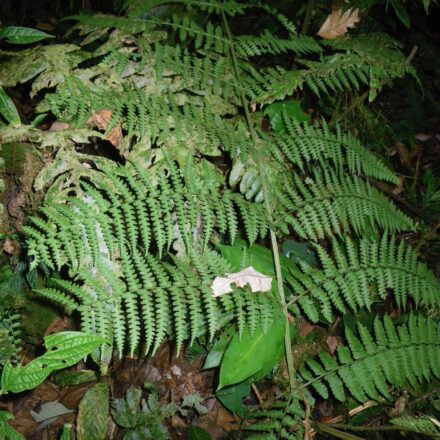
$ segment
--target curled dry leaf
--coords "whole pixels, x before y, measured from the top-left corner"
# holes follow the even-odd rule
[[[98,112],[93,113],[93,115],[89,118],[87,122],[91,125],[96,127],[101,130],[106,130],[111,119],[113,114],[114,113],[110,110],[105,109]],[[120,125],[118,124],[107,134],[106,139],[114,146],[119,149],[121,145],[122,139],[122,130]]]
[[[271,290],[272,277],[267,276],[257,271],[251,266],[247,267],[239,272],[228,274],[224,277],[216,277],[211,286],[214,298],[233,291],[233,289],[231,285],[232,283],[241,288],[249,284],[252,292],[265,292]]]
[[[327,17],[317,34],[321,37],[329,40],[344,36],[347,32],[349,28],[353,28],[360,20],[359,13],[359,9],[354,9],[354,10],[350,8],[342,14],[342,9],[335,10]]]

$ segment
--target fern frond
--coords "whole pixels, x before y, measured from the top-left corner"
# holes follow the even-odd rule
[[[413,416],[404,416],[398,417],[391,419],[391,423],[397,426],[403,430],[401,431],[407,431],[432,437],[436,438],[440,438],[440,422],[436,418],[426,415],[417,417]]]
[[[247,431],[252,431],[258,434],[246,438],[255,440],[260,439],[274,440],[279,437],[292,440],[298,440],[303,438],[304,432],[303,420],[305,413],[298,400],[291,397],[288,401],[282,401],[276,402],[266,409],[250,413],[249,418],[252,423],[243,428]]]
[[[22,318],[19,312],[13,309],[6,309],[0,308],[0,365],[4,364],[9,361],[15,364],[19,362],[21,350],[22,336]]]
[[[343,170],[345,165],[351,174],[361,175],[398,184],[397,176],[382,162],[366,149],[353,135],[343,132],[340,126],[336,126],[335,132],[331,131],[326,122],[322,121],[313,125],[301,124],[292,119],[284,118],[287,135],[277,136],[273,142],[268,141],[272,149],[276,149],[279,151],[273,151],[273,156],[284,162],[286,157],[292,164],[304,170],[314,162],[319,163],[323,168],[329,160],[337,170]]]
[[[292,52],[299,54],[321,53],[322,49],[316,41],[315,39],[305,36],[294,36],[289,39],[280,39],[266,30],[262,35],[258,36],[245,35],[243,36],[237,36],[234,40],[234,46],[237,53],[243,57],[249,57],[265,55],[269,54],[276,55]]]
[[[358,243],[348,238],[341,242],[334,239],[332,243],[332,257],[322,246],[316,245],[316,251],[321,263],[322,269],[317,269],[304,263],[301,264],[301,268],[291,268],[292,277],[291,282],[294,291],[299,297],[298,301],[309,318],[315,322],[319,309],[327,321],[332,321],[332,306],[342,313],[346,313],[348,309],[355,311],[363,307],[369,308],[375,300],[386,298],[391,289],[398,307],[402,309],[406,309],[408,299],[413,300],[416,306],[421,306],[429,310],[436,310],[440,308],[440,284],[425,264],[419,261],[414,250],[403,241],[397,244],[394,238],[384,235],[378,240],[365,238]]]
[[[335,358],[325,352],[321,353],[317,360],[308,360],[304,368],[300,372],[307,385],[311,385],[325,400],[329,395],[329,389],[338,400],[343,401],[347,399],[345,390],[360,402],[369,399],[390,398],[389,385],[400,390],[409,383],[412,387],[421,382],[440,377],[440,326],[431,319],[422,316],[410,315],[407,322],[398,326],[394,324],[388,316],[381,320],[377,317],[374,323],[374,336],[361,323],[357,325],[358,337],[347,326],[344,333],[349,346],[338,346]]]
[[[276,223],[284,230],[290,228],[303,238],[315,240],[328,236],[339,235],[350,228],[359,236],[369,228],[379,227],[384,230],[393,231],[412,230],[414,226],[410,218],[400,211],[385,198],[383,194],[366,182],[360,179],[337,175],[334,171],[326,170],[322,176],[315,172],[315,180],[308,178],[303,181],[295,174],[292,182],[286,181],[282,189],[276,189],[275,193],[280,205],[276,218],[281,219]]]
[[[122,263],[122,277],[128,281],[128,287],[101,266],[97,267],[100,278],[94,278],[85,271],[81,271],[75,283],[58,280],[54,280],[60,289],[46,288],[36,290],[38,294],[67,308],[69,312],[76,310],[80,312],[83,328],[114,342],[121,356],[128,344],[131,355],[138,349],[141,339],[141,334],[145,334],[145,351],[156,351],[167,335],[175,338],[179,350],[184,339],[193,339],[203,333],[208,333],[211,338],[218,329],[221,315],[231,320],[230,310],[223,309],[223,302],[215,299],[209,286],[220,269],[226,264],[219,256],[210,252],[203,255],[191,251],[191,259],[187,263],[174,259],[172,264],[161,262],[150,255],[145,257],[136,251],[132,253],[128,249],[121,255]],[[240,328],[248,325],[253,329],[263,325],[261,314],[268,315],[272,318],[278,309],[278,303],[275,295],[255,295],[241,291],[234,293],[236,299],[242,295],[241,306],[234,315],[239,318],[238,324]],[[214,262],[223,264],[214,268]]]

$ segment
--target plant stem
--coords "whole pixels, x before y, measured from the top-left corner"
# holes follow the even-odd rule
[[[280,299],[281,304],[286,321],[286,325],[284,339],[286,355],[286,360],[287,364],[291,391],[298,388],[295,377],[295,372],[291,347],[291,343],[288,314],[288,310],[284,291],[278,245],[276,235],[272,228],[270,228],[271,245],[274,258],[275,271]],[[222,9],[222,17],[226,32],[229,41],[233,66],[237,80],[239,86],[242,104],[244,108],[246,119],[250,132],[255,147],[257,144],[257,136],[250,116],[249,107],[241,82],[240,72],[238,66],[237,57],[234,46],[231,32],[224,12]],[[266,180],[262,178],[262,182],[265,206],[270,222],[272,222],[272,218],[269,200]],[[256,162],[260,176],[264,176],[264,170],[262,166],[263,161],[257,159]],[[257,149],[255,150],[258,155]]]

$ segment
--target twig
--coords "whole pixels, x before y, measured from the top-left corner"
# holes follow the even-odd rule
[[[261,396],[258,389],[254,383],[252,383],[251,387],[256,397],[260,407],[262,408],[264,405],[264,401]]]

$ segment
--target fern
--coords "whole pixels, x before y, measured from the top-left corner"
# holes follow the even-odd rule
[[[437,310],[440,306],[440,283],[424,264],[419,262],[413,249],[402,241],[398,245],[395,239],[383,234],[381,240],[363,239],[358,243],[350,239],[340,242],[332,240],[333,259],[323,247],[317,245],[316,250],[323,269],[317,269],[302,262],[300,268],[291,268],[293,278],[291,282],[300,304],[309,318],[314,321],[318,320],[319,310],[327,321],[332,321],[332,306],[342,313],[346,313],[348,309],[355,311],[362,307],[370,308],[374,300],[384,300],[391,289],[398,307],[405,309],[410,298],[416,306],[420,305],[429,310]]]
[[[316,171],[314,180],[308,178],[303,181],[298,175],[294,175],[292,181],[285,180],[283,189],[275,189],[276,198],[282,206],[276,215],[279,228],[286,231],[290,228],[301,237],[315,240],[328,236],[339,235],[350,227],[359,235],[371,228],[378,226],[383,229],[391,231],[402,231],[414,228],[412,221],[406,215],[399,211],[377,190],[369,184],[359,179],[339,176],[329,168],[321,176]]]
[[[407,431],[415,433],[424,435],[435,438],[440,438],[440,431],[439,426],[440,422],[433,417],[427,416],[414,417],[408,416],[403,416],[391,419],[391,423],[396,426],[403,429],[401,431]]]
[[[331,44],[334,49],[345,50],[345,54],[339,53],[326,57],[319,61],[303,60],[299,61],[308,68],[288,71],[280,67],[267,69],[263,74],[252,67],[246,68],[249,76],[246,80],[247,87],[252,89],[251,100],[255,103],[264,104],[283,99],[306,86],[317,96],[349,90],[357,90],[363,85],[369,85],[370,81],[379,84],[386,79],[400,78],[407,74],[416,76],[414,69],[407,62],[390,38],[391,43],[383,45],[380,34],[371,36],[360,36],[358,40],[352,38]],[[380,46],[380,50],[374,50]]]
[[[391,170],[364,147],[354,136],[343,132],[338,125],[335,133],[331,131],[325,121],[314,125],[300,124],[294,120],[284,118],[287,135],[279,136],[270,144],[273,149],[273,156],[282,162],[286,159],[303,171],[308,166],[315,161],[324,168],[329,162],[338,170],[342,170],[345,166],[352,175],[361,175],[398,184],[396,176]]]
[[[261,326],[266,322],[268,313],[274,316],[278,309],[276,297],[272,295],[257,295],[244,291],[215,300],[209,287],[214,277],[225,272],[227,266],[217,266],[221,261],[218,256],[210,252],[199,255],[193,252],[188,262],[178,261],[174,259],[169,262],[161,262],[151,256],[145,256],[135,249],[129,254],[128,250],[121,254],[121,268],[123,281],[104,267],[98,265],[95,271],[100,277],[94,277],[85,271],[80,271],[76,282],[53,280],[54,287],[36,290],[38,294],[63,306],[70,313],[77,310],[81,315],[82,329],[86,332],[96,333],[107,340],[114,340],[120,354],[124,353],[127,342],[131,355],[138,349],[142,333],[145,337],[145,352],[156,351],[166,335],[175,336],[178,351],[186,338],[192,341],[198,336],[206,332],[212,337],[221,323],[230,314],[242,316],[245,324],[250,325],[251,330]]]
[[[327,399],[329,395],[329,389],[338,400],[343,401],[347,398],[346,391],[359,401],[364,401],[370,398],[376,400],[382,396],[390,398],[389,386],[400,390],[408,385],[414,387],[420,382],[440,377],[439,347],[440,343],[440,326],[430,318],[410,314],[406,323],[396,326],[387,315],[382,321],[377,317],[374,323],[374,336],[359,322],[357,326],[359,336],[355,335],[347,326],[344,333],[349,346],[338,346],[336,358],[324,352],[320,354],[318,360],[309,359],[306,363],[306,367],[302,368],[300,372],[307,385],[311,385],[323,398]]]
[[[250,418],[254,423],[247,425],[244,429],[248,431],[252,431],[259,434],[249,436],[245,438],[254,440],[261,439],[274,440],[278,438],[283,438],[293,440],[302,439],[304,434],[303,420],[305,413],[297,399],[292,398],[289,400],[276,402],[267,409],[256,411],[250,414]]]
[[[115,170],[103,168],[95,187],[85,182],[81,184],[87,190],[82,198],[67,198],[68,205],[56,204],[41,209],[47,220],[40,217],[31,218],[35,226],[26,226],[25,231],[31,238],[29,242],[29,254],[34,257],[33,268],[41,261],[51,268],[59,268],[66,264],[76,269],[81,266],[93,266],[100,256],[112,257],[118,249],[120,254],[127,247],[132,250],[139,246],[145,255],[155,245],[160,254],[169,249],[173,241],[180,239],[188,246],[192,241],[190,235],[198,231],[198,213],[201,213],[205,248],[216,225],[220,233],[229,233],[232,242],[237,232],[237,216],[241,216],[250,242],[254,241],[260,236],[265,236],[267,227],[261,207],[249,204],[238,195],[219,192],[219,188],[216,182],[201,181],[195,188],[185,183],[192,178],[188,174],[185,181],[178,168],[169,160],[167,168],[168,176],[159,176],[156,184],[141,170],[137,168],[137,176],[122,166]],[[174,218],[177,222],[177,232],[174,231]],[[220,222],[214,221],[218,217]]]
[[[21,351],[22,321],[20,314],[16,311],[0,308],[0,341],[1,345],[0,354],[0,364],[3,364],[10,360],[15,363],[18,362]]]

